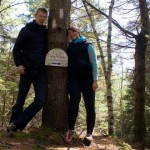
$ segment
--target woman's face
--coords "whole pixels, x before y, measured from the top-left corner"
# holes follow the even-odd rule
[[[79,33],[71,30],[68,30],[68,37],[72,40],[79,38]]]

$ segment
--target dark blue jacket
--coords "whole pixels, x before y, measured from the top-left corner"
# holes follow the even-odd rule
[[[19,34],[13,49],[13,55],[16,66],[22,65],[27,68],[30,67],[34,68],[43,67],[45,64],[45,57],[48,50],[48,33],[45,25],[38,25],[35,21],[28,23],[27,23],[25,27],[22,28]]]
[[[82,78],[91,77],[92,79],[92,68],[91,63],[89,59],[88,50],[88,45],[91,43],[88,43],[84,41],[84,42],[79,43],[75,43],[71,42],[68,47],[67,51],[68,59],[68,77],[71,78],[80,78],[84,77]]]

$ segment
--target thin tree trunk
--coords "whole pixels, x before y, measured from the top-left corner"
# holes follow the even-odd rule
[[[56,129],[60,131],[64,130],[66,128],[67,124],[67,117],[68,103],[67,82],[67,68],[60,67],[56,67],[52,66],[54,67],[48,67],[48,97],[45,105],[43,109],[42,120],[42,125],[48,127],[52,129]],[[49,46],[49,50],[53,49],[54,48],[59,48],[65,51],[67,50],[67,32],[66,32],[68,27],[70,15],[70,0],[49,0],[49,4],[50,8],[49,13],[49,19],[48,23],[49,31],[49,42],[48,40]]]
[[[120,130],[121,140],[123,137],[123,117],[122,119],[123,113],[123,107],[122,103],[123,95],[123,79],[124,81],[123,76],[123,70],[124,72],[123,65],[123,61],[121,57],[121,83],[120,92],[121,90],[120,95],[120,117],[121,115],[120,120]]]
[[[106,78],[107,95],[107,99],[108,113],[108,118],[109,122],[108,123],[109,135],[113,135],[114,133],[114,128],[113,130],[114,122],[113,106],[112,86],[111,81],[112,65],[112,61],[111,46],[111,39],[112,35],[111,37],[112,29],[112,12],[114,4],[114,0],[112,0],[109,8],[109,12],[108,27],[107,45],[107,57],[108,61],[107,74],[105,78]]]
[[[2,121],[2,126],[4,126],[5,121],[5,117],[6,111],[5,113],[6,109],[6,105],[7,95],[7,91],[6,89],[3,93],[3,102],[2,115],[2,119],[1,117]],[[6,74],[5,72],[6,76],[4,77],[6,77],[4,81],[6,81],[4,82],[8,81],[8,76],[9,78],[8,74],[10,73],[8,73],[10,68],[11,54],[10,50],[9,52],[9,55],[6,68]]]
[[[6,90],[3,95],[3,102],[2,115],[2,119],[1,117],[2,125],[1,123],[2,127],[4,126],[5,116],[6,102]]]
[[[102,66],[105,78],[106,88],[107,105],[108,107],[108,134],[111,135],[114,133],[114,128],[113,130],[114,122],[113,105],[113,101],[111,84],[111,80],[112,64],[111,47],[111,28],[112,30],[111,24],[112,14],[112,10],[114,3],[114,1],[113,0],[110,7],[109,22],[108,30],[107,47],[107,53],[108,65],[106,68],[106,63],[104,57],[103,51],[100,44],[99,39],[97,32],[95,28],[94,22],[90,13],[87,7],[86,1],[84,0],[82,0],[83,3],[89,18],[91,23],[92,28],[94,32],[94,34],[96,38],[97,43],[100,53]]]

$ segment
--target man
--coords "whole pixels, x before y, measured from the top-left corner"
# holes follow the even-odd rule
[[[46,28],[43,24],[45,21],[47,17],[48,11],[44,8],[38,8],[35,15],[35,20],[26,24],[21,30],[19,34],[13,49],[13,55],[15,64],[20,75],[19,90],[17,100],[15,105],[13,106],[10,121],[10,123],[7,128],[7,131],[10,136],[12,135],[19,130],[22,131],[30,121],[37,113],[42,107],[45,101],[47,93],[47,79],[46,75],[45,58],[46,55],[48,50],[48,33]],[[35,95],[34,101],[25,109],[23,111],[23,108],[25,101],[27,95],[30,88],[31,84],[33,84]]]

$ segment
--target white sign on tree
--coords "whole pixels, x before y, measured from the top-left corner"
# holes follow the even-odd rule
[[[45,65],[49,66],[53,66],[66,67],[68,66],[68,57],[66,53],[61,49],[57,48],[55,48],[51,50],[47,53],[45,63]]]

